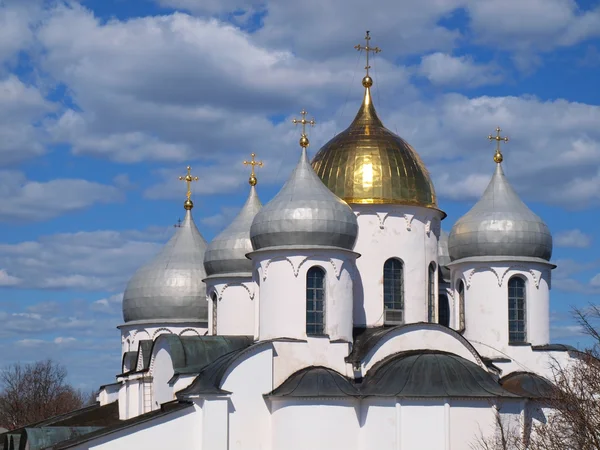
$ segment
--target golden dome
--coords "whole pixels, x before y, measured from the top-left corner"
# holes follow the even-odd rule
[[[384,127],[375,110],[370,93],[371,79],[368,75],[363,82],[365,93],[363,103],[351,125],[344,131],[338,134],[321,148],[312,161],[312,166],[325,185],[340,198],[351,204],[396,204],[420,206],[437,209],[437,201],[434,188],[428,172],[416,151],[404,140]]]

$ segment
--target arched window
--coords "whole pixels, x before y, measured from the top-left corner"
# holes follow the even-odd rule
[[[404,321],[403,313],[404,303],[403,268],[403,264],[399,259],[391,258],[386,261],[384,265],[383,281],[384,295],[384,324],[402,324]]]
[[[213,292],[211,295],[212,307],[212,333],[213,335],[217,335],[217,324],[218,306],[218,302],[216,293]]]
[[[446,327],[449,327],[450,321],[450,311],[448,297],[442,294],[443,295],[439,295],[438,304],[438,320],[440,324]]]
[[[509,319],[509,343],[522,343],[526,342],[526,297],[525,280],[519,277],[512,277],[508,283],[508,297]]]
[[[325,333],[325,271],[319,267],[311,267],[308,271],[307,275],[306,290],[306,331],[307,335],[321,335]]]
[[[464,331],[466,327],[465,312],[465,303],[464,282],[461,280],[459,280],[457,289],[458,295],[459,320],[458,327],[458,331]]]
[[[432,261],[429,266],[428,275],[428,322],[433,323],[435,322],[435,265]]]

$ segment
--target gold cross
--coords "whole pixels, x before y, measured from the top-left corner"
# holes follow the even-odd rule
[[[200,179],[196,176],[192,176],[191,173],[191,167],[187,165],[187,174],[184,176],[179,176],[179,180],[184,181],[186,182],[187,186],[187,191],[186,198],[187,196],[187,201],[190,201],[191,193],[191,185],[192,181],[197,181]]]
[[[495,140],[497,143],[496,151],[494,157],[494,161],[499,164],[503,161],[503,156],[501,152],[500,145],[501,142],[508,142],[510,138],[506,137],[502,137],[500,136],[501,128],[497,127],[496,130],[496,136],[494,136],[490,134],[487,138],[491,141]]]
[[[300,145],[303,147],[308,147],[309,143],[306,133],[306,125],[314,126],[316,123],[313,117],[309,122],[306,118],[307,112],[303,109],[300,114],[302,115],[302,119],[292,119],[292,123],[296,125],[301,123],[302,127],[302,134],[300,140]]]
[[[245,165],[250,165],[251,167],[251,174],[249,178],[249,184],[254,187],[257,183],[257,179],[255,175],[255,166],[262,167],[263,167],[263,162],[261,161],[255,161],[256,154],[255,153],[251,153],[251,161],[246,161],[246,160],[242,163]]]
[[[369,76],[369,70],[371,67],[369,64],[369,52],[374,52],[372,53],[376,54],[382,51],[379,47],[371,47],[370,48],[369,43],[371,39],[370,35],[370,31],[366,31],[366,35],[365,37],[366,43],[365,47],[359,44],[353,47],[359,51],[365,50],[366,54],[366,65],[365,67],[366,71],[366,75]]]

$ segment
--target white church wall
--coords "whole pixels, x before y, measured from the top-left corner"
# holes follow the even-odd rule
[[[164,416],[156,418],[92,440],[84,442],[77,446],[73,447],[73,450],[129,450],[133,449],[156,450],[174,449],[181,450],[197,450],[201,449],[197,423],[197,413],[194,406],[183,410],[176,411]]]
[[[245,354],[229,368],[221,388],[232,393],[229,398],[229,417],[228,450],[265,450],[270,448],[270,441],[267,437],[271,434],[271,415],[264,396],[273,390],[273,347],[269,345],[263,345]]]
[[[437,264],[438,252],[438,241],[442,212],[426,208],[395,205],[365,205],[351,204],[352,208],[357,215],[359,230],[358,238],[354,250],[362,256],[356,262],[360,276],[357,282],[353,316],[356,325],[377,326],[384,324],[383,285],[383,264],[390,258],[398,258],[404,263],[404,323],[427,321],[427,288],[428,268],[431,261]]]
[[[361,403],[361,415],[363,424],[359,432],[359,449],[396,450],[399,448],[398,417],[398,412],[395,398],[366,398]]]
[[[399,406],[400,418],[400,449],[438,450],[446,448],[446,410],[444,401],[435,399],[431,400],[427,399],[411,400],[402,399]]]
[[[353,279],[355,275],[355,253],[349,251],[334,249],[324,250],[284,250],[262,251],[251,254],[253,262],[259,273],[260,291],[260,322],[259,326],[260,340],[284,337],[306,339],[306,276],[309,269],[315,265],[324,269],[326,273],[325,333],[333,340],[343,340],[351,342],[353,325],[352,319]]]
[[[153,409],[157,409],[162,404],[170,401],[174,399],[174,392],[172,387],[168,383],[174,374],[172,359],[169,352],[170,348],[167,341],[163,339],[156,342],[153,353],[150,370],[152,374]]]
[[[217,335],[244,335],[253,336],[255,331],[255,297],[257,292],[256,283],[249,277],[213,277],[206,280],[207,286],[207,295],[210,301],[211,295],[214,291],[217,297]],[[212,315],[213,309],[209,308],[211,315],[209,322],[211,334],[215,334],[212,328]]]
[[[509,353],[516,347],[509,344],[508,321],[508,281],[514,276],[518,276],[526,280],[526,316],[527,342],[533,345],[543,345],[549,343],[549,309],[550,265],[533,262],[506,263],[502,262],[469,262],[455,263],[451,266],[454,289],[458,289],[458,280],[462,279],[465,284],[465,338],[474,343],[482,344],[482,355],[495,357],[503,353]],[[459,298],[456,292],[454,298]]]
[[[226,397],[216,397],[212,396],[204,399],[202,403],[202,431],[201,435],[202,449],[211,450],[228,450],[229,432],[230,400]]]
[[[530,346],[515,346],[508,349],[508,354],[512,360],[508,362],[495,362],[494,364],[502,370],[502,376],[505,376],[512,372],[519,371],[533,372],[545,377],[551,381],[553,380],[553,365],[557,364],[562,367],[566,367],[574,361],[566,351],[533,351]]]
[[[322,398],[312,400],[284,399],[272,401],[272,449],[299,450],[329,450],[333,449],[358,450],[359,408],[358,401],[351,399],[326,399]],[[379,448],[374,446],[368,448]]]
[[[273,344],[277,357],[273,362],[273,387],[275,388],[281,384],[291,375],[299,370],[309,366],[325,366],[337,371],[342,374],[348,376],[352,375],[351,368],[343,359],[349,354],[349,343],[343,342],[331,343],[327,337],[320,338],[309,338],[304,342],[295,342],[275,341]]]
[[[120,389],[121,387],[121,383],[113,383],[108,385],[102,386],[97,395],[97,400],[100,404],[102,406],[118,401]]]
[[[480,438],[489,438],[495,433],[496,427],[495,410],[493,409],[494,401],[485,399],[481,400],[453,399],[449,399],[449,418],[448,425],[450,429],[450,449],[468,449],[477,443]]]
[[[419,328],[418,323],[408,328],[400,328],[390,332],[383,338],[378,343],[364,359],[362,369],[366,372],[374,365],[388,356],[398,352],[413,350],[437,350],[455,354],[478,365],[486,370],[487,369],[476,353],[475,349],[470,348],[469,344],[458,338],[452,330],[443,328],[431,329],[427,329],[427,324],[420,325],[424,328]]]

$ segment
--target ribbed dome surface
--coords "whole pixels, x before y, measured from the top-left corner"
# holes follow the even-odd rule
[[[457,221],[451,231],[448,244],[450,257],[453,261],[464,258],[493,256],[506,257],[523,257],[550,260],[552,253],[552,236],[546,224],[523,203],[505,177],[501,164],[497,164],[496,170],[489,184],[480,200],[475,204],[471,210]]]
[[[412,205],[437,208],[435,191],[428,172],[416,151],[404,140],[384,127],[375,110],[370,95],[370,89],[366,86],[364,101],[353,122],[346,130],[338,134],[321,148],[312,161],[313,168],[326,186],[336,195],[351,204],[395,204]]]
[[[245,255],[253,250],[250,238],[250,228],[254,218],[262,206],[257,194],[254,186],[251,186],[249,197],[239,213],[229,226],[213,239],[208,246],[205,254],[204,265],[208,276],[215,275],[231,274],[236,275],[251,275],[252,269],[252,262]]]
[[[305,148],[303,148],[300,160],[287,182],[276,196],[258,212],[251,226],[250,235],[254,250],[285,246],[332,246],[352,250],[358,234],[358,224],[354,214],[348,205],[330,192],[319,179],[308,162]]]
[[[206,248],[206,242],[198,230],[193,220],[191,211],[187,210],[184,220],[174,235],[155,258],[137,271],[129,282],[123,296],[123,315],[125,322],[138,321],[184,320],[195,321],[207,321],[206,289],[203,280],[206,276],[203,261]]]

